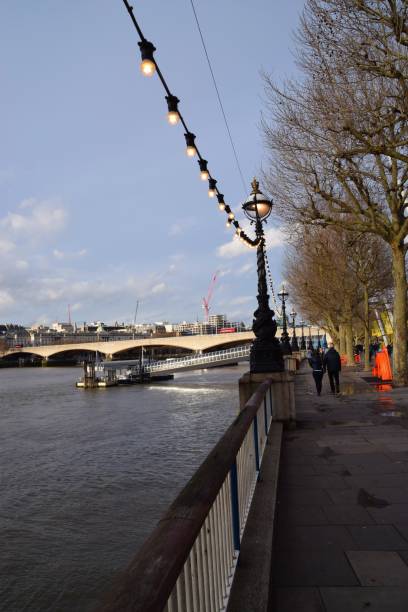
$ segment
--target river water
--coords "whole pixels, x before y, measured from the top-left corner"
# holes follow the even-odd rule
[[[156,384],[93,390],[76,390],[74,383],[81,373],[77,368],[38,368],[0,369],[0,610],[6,612],[72,612],[93,610],[119,570],[125,567],[170,503],[235,417],[238,405],[238,379],[248,366],[241,366],[176,374],[174,380]]]

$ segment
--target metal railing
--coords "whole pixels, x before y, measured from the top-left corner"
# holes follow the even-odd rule
[[[148,372],[154,372],[172,369],[171,370],[195,365],[210,365],[216,363],[220,363],[234,359],[245,359],[249,357],[250,353],[250,344],[246,345],[218,351],[211,352],[207,354],[195,355],[179,358],[175,358],[170,361],[158,361],[145,364],[144,369]]]
[[[100,608],[100,612],[159,612],[225,612],[239,554],[241,541],[257,480],[272,418],[272,406],[271,381],[265,380],[251,397],[230,427],[173,503],[134,559],[117,582],[115,587]]]

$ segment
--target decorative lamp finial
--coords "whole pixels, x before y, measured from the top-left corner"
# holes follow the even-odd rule
[[[259,188],[259,184],[258,180],[254,177],[253,181],[251,182],[252,190],[251,195],[253,195],[259,193],[260,193]]]

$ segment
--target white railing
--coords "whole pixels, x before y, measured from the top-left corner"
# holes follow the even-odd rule
[[[265,381],[252,396],[236,419],[175,501],[130,565],[121,582],[108,598],[106,604],[100,609],[106,612],[118,612],[126,602],[132,601],[132,612],[160,611],[171,612],[225,612],[239,554],[241,541],[256,485],[269,430],[272,420],[272,399],[270,381]]]
[[[194,355],[181,358],[175,358],[170,361],[160,361],[148,363],[144,365],[144,370],[147,372],[154,372],[166,370],[170,370],[192,366],[201,365],[210,365],[216,363],[220,363],[234,359],[244,359],[249,357],[250,353],[250,345],[246,345],[232,348],[199,355]]]

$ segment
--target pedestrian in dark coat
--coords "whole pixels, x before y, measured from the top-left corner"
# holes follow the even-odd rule
[[[339,393],[339,373],[341,370],[341,361],[339,353],[335,350],[333,342],[329,343],[329,348],[324,357],[323,361],[324,367],[327,371],[331,390],[332,393]]]
[[[309,364],[313,371],[313,377],[315,381],[317,393],[320,396],[322,388],[322,381],[324,373],[324,368],[322,356],[320,352],[316,349],[311,352],[311,355],[308,360]]]

